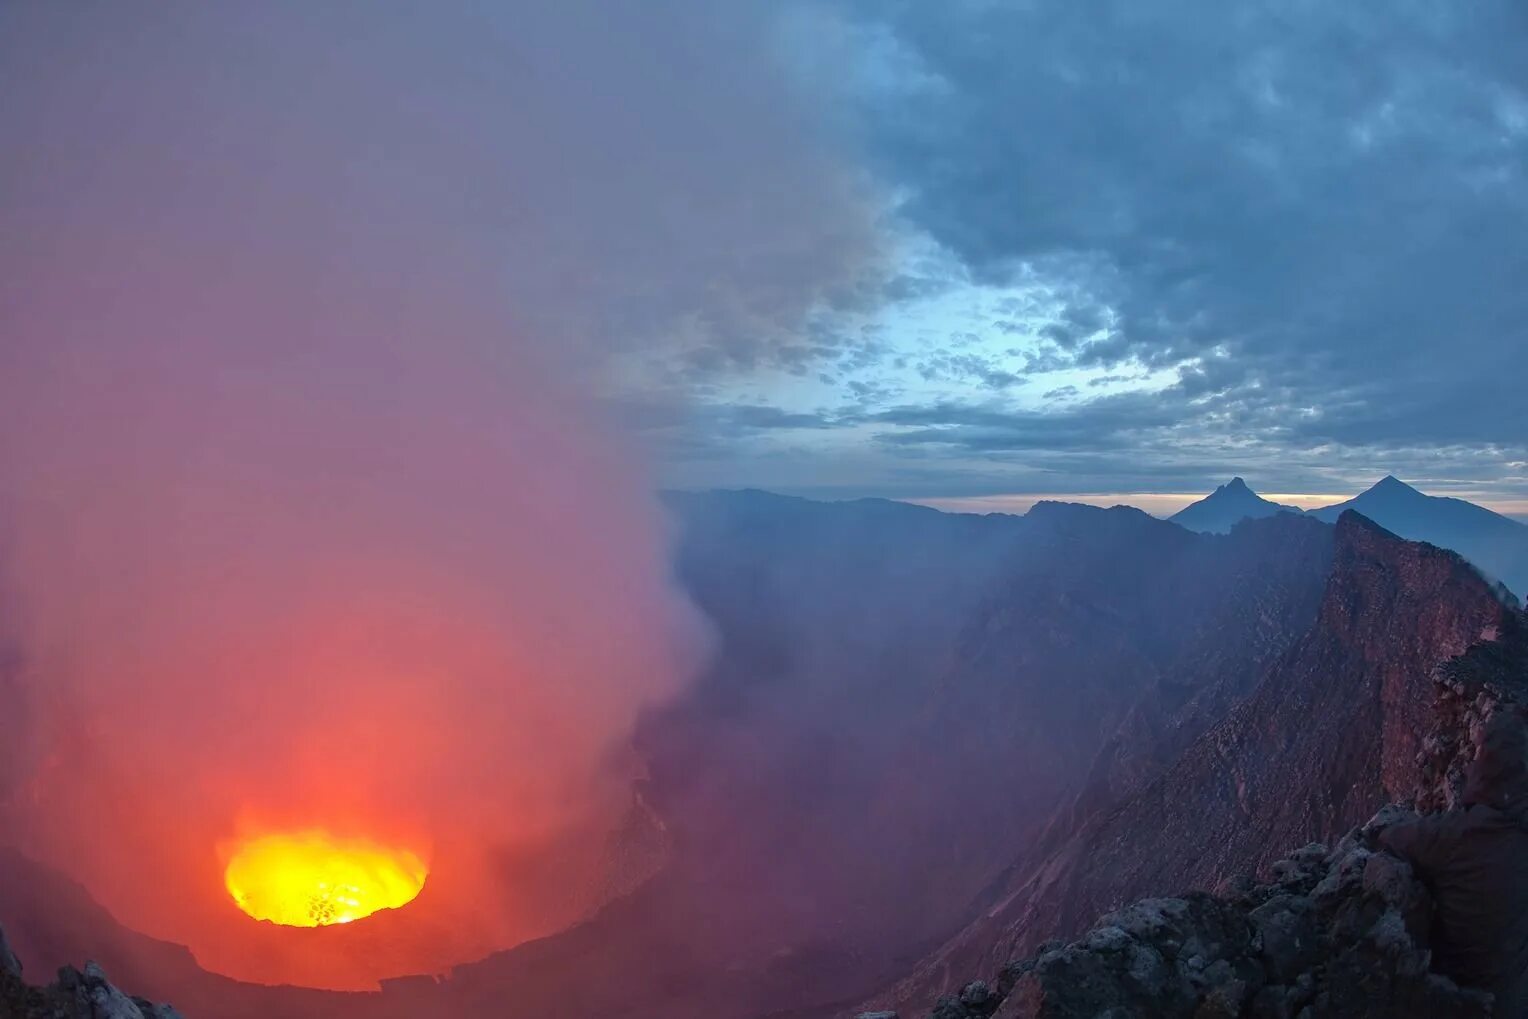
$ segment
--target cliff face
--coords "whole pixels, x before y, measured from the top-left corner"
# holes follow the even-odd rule
[[[1441,665],[1436,675],[1436,694],[1431,721],[1419,754],[1421,781],[1415,797],[1415,808],[1423,813],[1459,808],[1466,768],[1473,759],[1483,723],[1500,710],[1523,716],[1528,712],[1528,612],[1508,615],[1501,627],[1486,631],[1485,638],[1464,654]]]
[[[1484,1019],[1495,1014],[1489,993],[1460,986],[1431,970],[1432,902],[1407,863],[1379,849],[1382,829],[1413,814],[1399,805],[1386,807],[1331,848],[1313,843],[1272,864],[1270,881],[1258,885],[1245,878],[1227,882],[1224,894],[1143,900],[1103,917],[1089,932],[1071,944],[1047,943],[1032,956],[1007,964],[989,981],[977,980],[937,1002],[931,1019],[1090,1019],[1101,1014],[1148,1015],[1165,1019],[1230,1019]],[[1528,618],[1508,613],[1501,627],[1488,629],[1480,642],[1435,670],[1431,720],[1417,760],[1416,809],[1423,812],[1458,809],[1465,765],[1474,757],[1487,721],[1502,715],[1528,726]]]
[[[1025,956],[1046,938],[1075,934],[1101,914],[1144,895],[1212,888],[1237,874],[1263,873],[1288,847],[1335,839],[1393,800],[1411,801],[1419,788],[1439,783],[1437,753],[1423,755],[1424,742],[1440,750],[1449,738],[1439,729],[1433,678],[1443,665],[1477,644],[1492,644],[1515,626],[1516,615],[1481,576],[1453,553],[1403,541],[1353,513],[1338,521],[1335,557],[1315,624],[1244,701],[1190,745],[1177,761],[1118,808],[1100,815],[1046,857],[1018,860],[972,924],[932,954],[880,1001],[917,1008],[975,974],[994,972],[1008,960]]]

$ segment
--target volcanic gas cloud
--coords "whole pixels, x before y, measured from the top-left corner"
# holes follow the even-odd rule
[[[33,769],[13,802],[22,848],[74,874],[123,921],[190,945],[215,966],[231,888],[260,902],[255,865],[287,838],[289,871],[317,866],[292,847],[317,829],[344,843],[400,847],[412,860],[403,877],[429,880],[445,913],[485,895],[505,908],[469,911],[452,925],[483,925],[481,944],[538,929],[570,904],[536,901],[515,870],[579,826],[611,821],[629,776],[612,756],[642,703],[673,689],[684,675],[655,519],[638,477],[554,364],[518,351],[491,301],[493,282],[470,254],[394,221],[334,220],[312,195],[240,177],[239,203],[285,219],[292,204],[319,229],[349,228],[340,252],[198,229],[229,181],[191,166],[172,199],[102,223],[81,215],[35,237],[34,272],[7,280],[6,303],[26,342],[6,345],[0,375],[8,534],[3,563],[19,647]],[[387,252],[430,240],[430,263],[394,262]],[[350,907],[313,886],[312,908],[338,915]],[[285,902],[255,914],[284,924]]]
[[[587,332],[619,297],[635,322],[655,320],[653,266],[682,260],[685,296],[743,287],[728,237],[689,247],[669,229],[694,216],[729,230],[834,218],[811,207],[819,190],[782,164],[768,114],[670,102],[663,89],[707,95],[684,78],[692,53],[666,56],[658,39],[628,47],[667,6],[619,15],[633,23],[580,73],[544,54],[548,12],[507,19],[373,4],[167,6],[154,13],[41,4],[6,12],[0,79],[7,141],[0,257],[0,624],[5,640],[3,839],[78,880],[126,926],[191,946],[202,965],[244,977],[359,987],[384,974],[441,967],[567,922],[588,907],[604,835],[626,808],[633,765],[622,752],[638,711],[681,685],[697,654],[697,627],[669,586],[659,519],[637,453],[616,439],[591,394],[599,344]],[[669,123],[683,121],[649,151],[677,152],[680,138],[707,138],[707,154],[675,165],[631,158],[631,124]],[[328,963],[334,940],[385,922],[391,954],[361,970]],[[680,203],[599,192],[584,177],[615,160],[627,181],[671,187]],[[586,79],[602,61],[646,74],[612,86],[615,107]],[[752,103],[747,68],[732,66],[727,102]],[[530,94],[546,84],[610,131]]]

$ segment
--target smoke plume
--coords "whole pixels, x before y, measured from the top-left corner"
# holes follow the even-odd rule
[[[251,954],[220,882],[220,846],[248,831],[319,826],[413,846],[432,860],[427,896],[477,952],[569,919],[541,878],[574,881],[623,807],[632,765],[620,753],[637,712],[680,688],[697,654],[696,626],[669,586],[662,531],[640,452],[621,439],[598,400],[611,358],[672,341],[680,353],[744,361],[855,271],[868,246],[866,222],[770,70],[762,18],[713,19],[702,4],[571,4],[499,11],[342,3],[318,5],[12,5],[0,17],[0,126],[9,154],[0,170],[0,683],[5,772],[1,837],[78,879],[127,926],[189,945],[212,966]]]

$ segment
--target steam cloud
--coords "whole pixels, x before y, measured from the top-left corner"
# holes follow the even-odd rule
[[[226,916],[216,846],[248,828],[323,825],[416,844],[434,857],[431,881],[444,901],[479,904],[491,877],[509,911],[479,917],[487,940],[524,936],[556,913],[524,887],[527,864],[613,822],[629,772],[618,752],[641,707],[678,689],[696,654],[695,626],[668,585],[661,527],[639,451],[620,441],[597,400],[612,355],[648,355],[660,341],[684,364],[757,359],[812,304],[851,277],[871,247],[865,218],[772,75],[762,19],[713,20],[703,4],[557,4],[504,13],[345,3],[318,5],[11,5],[0,17],[0,126],[9,154],[0,169],[0,623],[12,651],[0,666],[0,741],[11,749],[0,800],[7,839],[78,878],[126,924],[211,954]]]

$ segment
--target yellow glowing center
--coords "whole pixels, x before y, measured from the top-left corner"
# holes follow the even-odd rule
[[[314,926],[351,922],[381,909],[400,907],[414,899],[424,885],[428,868],[413,852],[386,847],[365,839],[339,839],[319,830],[290,834],[271,834],[240,842],[225,871],[225,886],[240,909],[254,918],[283,925]]]

